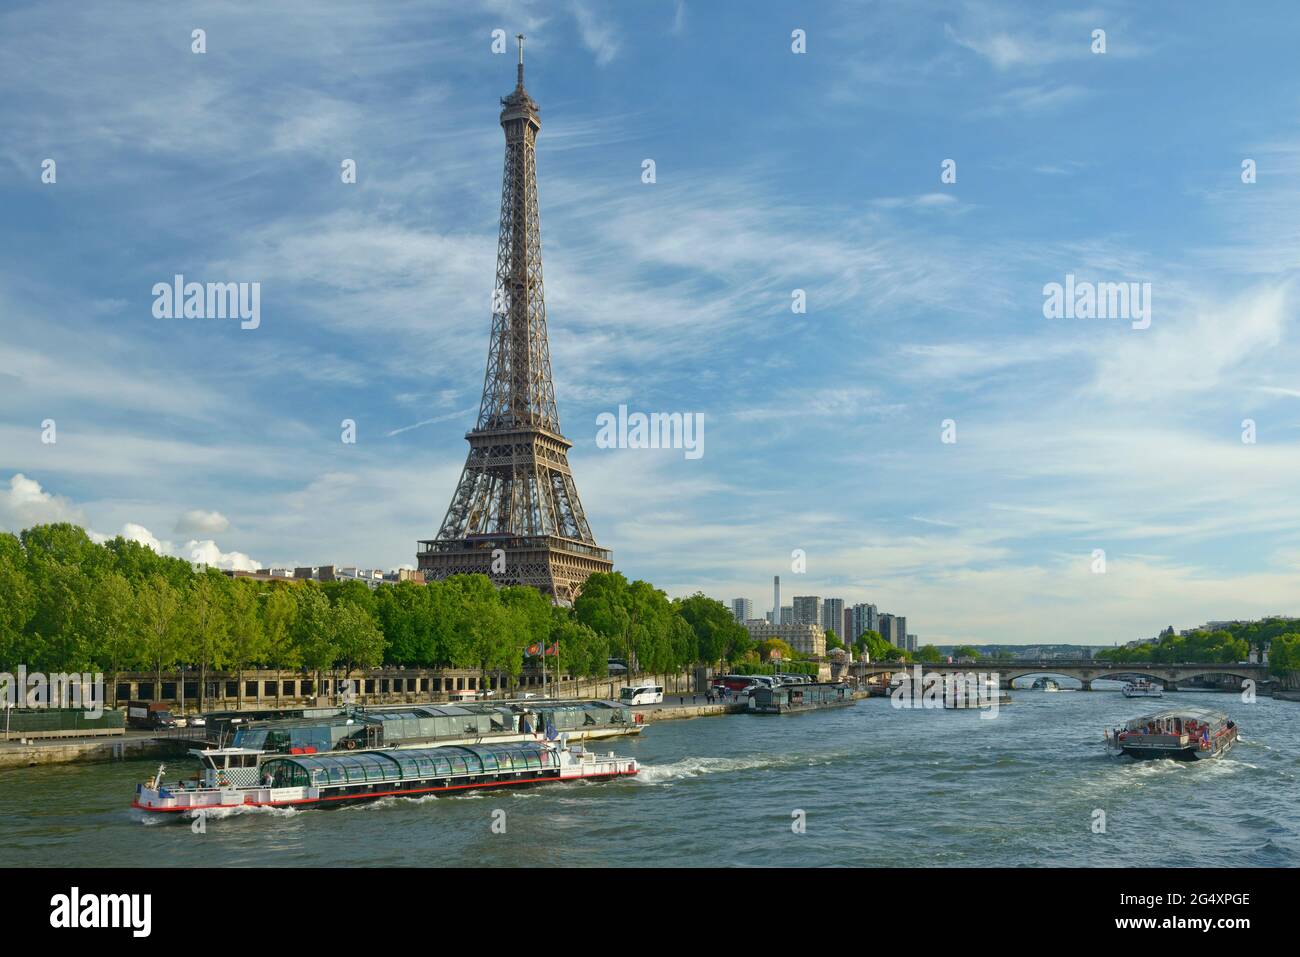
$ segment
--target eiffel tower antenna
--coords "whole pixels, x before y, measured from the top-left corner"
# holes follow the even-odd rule
[[[558,603],[572,603],[589,574],[612,570],[611,552],[596,545],[581,504],[566,455],[572,444],[561,433],[552,380],[545,307],[536,177],[535,143],[540,127],[539,107],[524,88],[523,37],[520,33],[516,89],[501,99],[500,121],[506,142],[500,225],[491,332],[483,391],[476,425],[466,436],[471,450],[436,539],[420,541],[416,560],[428,579],[482,572],[498,584],[529,584],[551,594]]]

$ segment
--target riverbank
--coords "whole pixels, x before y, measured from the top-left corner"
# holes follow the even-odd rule
[[[25,743],[15,740],[0,743],[0,770],[56,764],[120,761],[125,759],[174,756],[198,744],[188,739],[157,738],[150,732],[128,731],[125,735],[33,740]],[[658,721],[727,714],[743,713],[746,709],[745,704],[727,703],[680,704],[676,699],[660,705],[643,706],[637,710],[647,723]]]
[[[175,755],[179,746],[190,747],[190,742],[165,741],[143,734],[133,735],[128,734],[118,736],[34,741],[26,744],[14,741],[0,743],[0,770],[35,766],[81,762],[100,762],[139,758]]]
[[[637,713],[643,714],[646,722],[650,722],[716,715],[744,713],[748,705],[740,703],[688,704],[666,704],[655,706],[644,706],[638,709]]]

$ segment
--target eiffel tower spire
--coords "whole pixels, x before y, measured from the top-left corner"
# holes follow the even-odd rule
[[[595,544],[566,457],[572,444],[561,433],[552,380],[545,307],[534,148],[540,127],[539,107],[524,88],[523,38],[520,34],[516,89],[501,99],[500,121],[506,141],[500,225],[491,332],[484,386],[476,426],[466,436],[470,446],[469,456],[436,539],[421,541],[417,565],[430,579],[475,572],[489,575],[497,584],[530,584],[549,593],[559,602],[572,602],[590,573],[612,569],[611,553]]]

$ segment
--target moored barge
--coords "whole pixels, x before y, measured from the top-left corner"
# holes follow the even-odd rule
[[[1225,713],[1201,708],[1184,708],[1159,712],[1134,718],[1122,726],[1107,730],[1105,736],[1108,749],[1117,754],[1125,754],[1138,759],[1204,760],[1216,757],[1230,749],[1238,737],[1238,727]]]
[[[769,687],[755,686],[749,693],[749,712],[755,714],[784,714],[853,704],[855,700],[851,689],[846,684],[810,683],[783,684]]]
[[[418,796],[438,793],[636,775],[638,761],[609,754],[600,756],[582,747],[547,741],[423,748],[397,748],[309,754],[270,754],[242,747],[190,751],[203,762],[203,773],[196,781],[164,783],[165,764],[153,778],[137,787],[132,807],[147,812],[189,814],[246,808],[302,808],[339,806],[393,796]]]
[[[207,740],[216,747],[231,746],[267,752],[298,753],[385,748],[411,748],[541,741],[550,732],[580,741],[639,734],[644,726],[641,714],[616,702],[597,700],[560,701],[540,699],[520,702],[413,705],[370,709],[355,707],[309,709],[275,714],[228,712],[209,716]]]

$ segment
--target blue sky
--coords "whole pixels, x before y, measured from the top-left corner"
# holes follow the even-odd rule
[[[223,564],[412,564],[416,540],[436,533],[464,460],[486,360],[502,159],[497,99],[514,85],[513,52],[492,54],[492,30],[527,33],[527,86],[543,109],[538,158],[548,314],[559,411],[589,521],[621,570],[678,594],[744,595],[769,608],[771,575],[781,573],[784,593],[840,596],[904,614],[922,641],[1111,643],[1215,619],[1294,612],[1300,557],[1300,389],[1294,277],[1300,255],[1300,93],[1294,4],[948,2],[496,3],[6,4],[0,22],[0,529],[65,518]],[[179,272],[191,280],[261,282],[261,327],[153,318],[151,287]],[[1070,274],[1091,282],[1151,282],[1152,324],[1043,318],[1043,286]],[[596,447],[596,415],[630,409],[704,413],[706,454]],[[358,183],[339,182],[343,159],[358,161]],[[342,419],[357,421],[357,444],[340,442]],[[807,314],[791,313],[792,289],[807,291]],[[207,53],[191,53],[192,29],[207,31]],[[41,183],[43,159],[56,159],[57,183]],[[807,53],[791,53],[793,29],[807,31]],[[956,420],[957,443],[940,442],[943,419]],[[943,160],[956,160],[957,182],[940,183]],[[1242,183],[1242,160],[1257,162],[1257,183]],[[43,420],[56,420],[57,442],[41,443]],[[807,553],[806,573],[791,573],[792,550]],[[645,158],[655,160],[657,183],[640,181]],[[1106,53],[1090,51],[1095,29],[1106,30]],[[1241,442],[1245,418],[1256,421],[1257,442]]]

